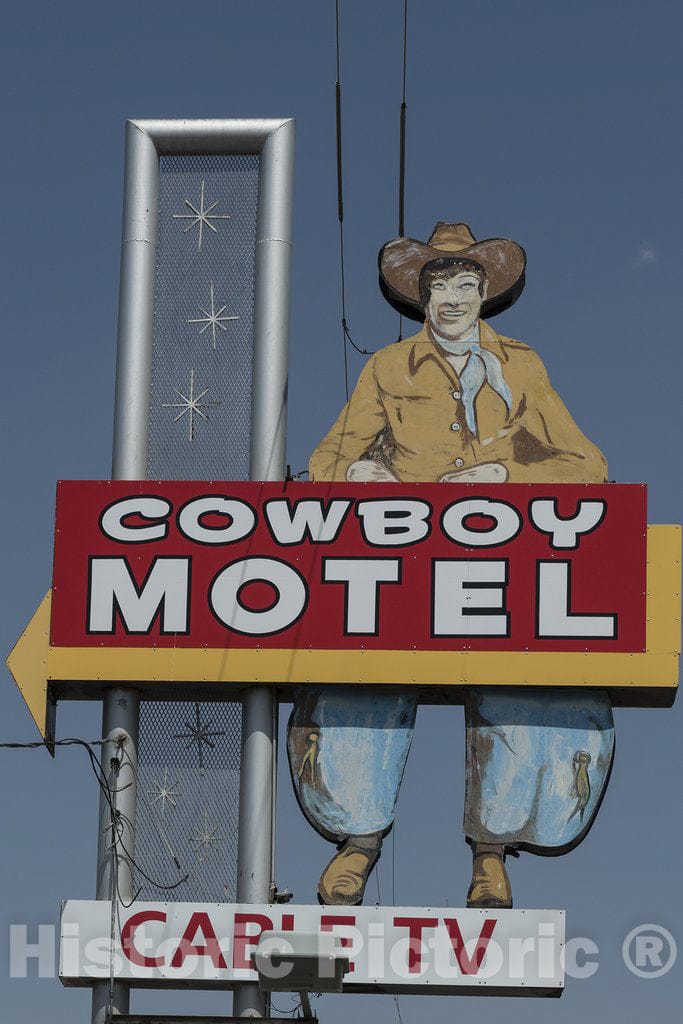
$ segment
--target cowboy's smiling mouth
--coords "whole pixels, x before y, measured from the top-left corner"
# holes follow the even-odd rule
[[[443,319],[457,319],[466,315],[468,311],[465,309],[455,309],[451,307],[442,308],[442,306],[439,310],[439,316]]]

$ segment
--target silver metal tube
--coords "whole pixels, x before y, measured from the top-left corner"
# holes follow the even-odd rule
[[[128,122],[152,139],[158,154],[207,154],[211,155],[228,154],[262,154],[264,145],[281,127],[295,123],[287,119],[254,119],[145,119]]]
[[[270,134],[261,151],[256,252],[254,330],[254,360],[251,429],[250,476],[251,480],[283,480],[285,473],[292,196],[294,156],[294,121],[287,121]],[[237,901],[241,903],[268,903],[271,897],[274,866],[274,780],[277,731],[277,700],[273,687],[259,686],[245,690],[243,701],[242,746],[238,851]],[[235,988],[233,1007],[234,1016],[261,1017],[266,1016],[266,999],[256,983],[242,983]]]
[[[152,139],[135,124],[129,121],[126,128],[126,154],[124,184],[124,204],[119,304],[112,478],[117,479],[145,479],[147,472],[147,459],[153,328],[159,158]]]
[[[238,845],[237,903],[269,903],[273,871],[272,857],[273,777],[273,758],[274,752],[273,719],[274,692],[269,686],[258,686],[249,688],[243,699],[242,744],[240,779],[240,803]],[[262,1017],[266,1015],[266,996],[258,990],[258,983],[245,983],[236,986],[233,1001],[233,1015],[248,1017]]]
[[[115,410],[112,465],[112,479],[145,479],[147,471],[148,422],[152,347],[157,204],[159,169],[158,155],[150,136],[131,121],[126,126],[123,223],[118,325]],[[105,795],[100,794],[96,899],[131,902],[134,894],[134,868],[128,857],[134,857],[135,841],[137,754],[139,719],[139,693],[127,686],[108,689],[103,700],[103,736],[108,739],[102,750],[103,765],[111,788],[116,790],[116,810],[119,816],[119,845],[112,850],[111,807]],[[116,1014],[128,1012],[130,988],[128,984],[107,981],[94,984],[92,996],[92,1024],[105,1024],[109,1010]],[[114,758],[121,764],[117,776],[112,772],[111,765]]]
[[[112,812],[109,801],[103,792],[100,796],[96,899],[131,902],[134,894],[134,868],[129,858],[134,856],[137,778],[137,755],[139,708],[139,692],[126,687],[117,687],[108,690],[103,702],[103,736],[107,741],[102,748],[102,763],[110,788],[114,792],[118,842],[112,849],[116,837],[112,825]],[[105,1024],[110,1000],[115,1013],[127,1013],[129,1005],[129,985],[115,982],[111,990],[109,980],[93,985],[92,1010],[92,1024]]]
[[[294,121],[289,121],[280,126],[265,142],[261,156],[256,244],[253,393],[252,400],[250,473],[251,480],[283,480],[285,473],[285,461],[290,293],[291,234],[292,212],[292,187],[294,163]]]
[[[237,903],[263,903],[269,901],[272,877],[271,864],[272,766],[273,744],[273,730],[272,689],[267,686],[251,686],[243,706],[241,775],[240,780],[240,823],[238,844]]]
[[[276,845],[276,815],[278,788],[278,759],[279,729],[279,702],[275,693],[272,703],[272,761],[271,784],[272,789],[271,812],[271,862],[273,883],[276,881],[275,867]]]

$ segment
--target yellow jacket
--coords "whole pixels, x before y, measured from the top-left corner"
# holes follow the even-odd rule
[[[551,384],[539,356],[526,344],[496,334],[486,323],[480,320],[480,344],[498,357],[513,398],[511,415],[502,399],[485,381],[475,401],[478,434],[474,437],[466,427],[458,376],[426,326],[415,336],[381,349],[369,359],[346,406],[310,459],[309,474],[313,481],[345,480],[348,467],[368,452],[386,464],[401,481],[437,481],[443,474],[489,462],[501,463],[507,468],[510,482],[604,482],[607,478],[607,463],[599,449],[582,434]]]

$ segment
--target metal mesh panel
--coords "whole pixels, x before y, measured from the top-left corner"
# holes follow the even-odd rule
[[[135,878],[143,899],[169,899],[180,901],[229,902],[235,900],[239,795],[241,704],[237,702],[143,700],[140,704],[140,724],[138,754],[138,786],[135,858],[139,869]],[[144,875],[166,887],[189,875],[171,894],[151,883]]]
[[[252,370],[254,272],[259,156],[185,156],[163,156],[160,161],[159,210],[148,468],[149,479],[248,479]]]
[[[147,478],[155,479],[238,480],[249,478],[255,252],[259,156],[186,156],[163,156],[160,161],[157,257]],[[136,842],[137,882],[143,898],[226,902],[235,899],[236,883],[241,724],[241,703],[187,701],[175,699],[141,701]],[[159,886],[173,884],[188,874],[188,878],[170,893]]]

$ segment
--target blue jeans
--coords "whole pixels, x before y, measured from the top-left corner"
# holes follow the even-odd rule
[[[491,688],[469,690],[465,704],[467,747],[464,827],[468,839],[516,845],[538,852],[560,853],[581,841],[592,823],[608,780],[614,749],[614,726],[609,698],[605,691]],[[393,822],[397,797],[412,739],[418,700],[413,688],[334,686],[302,687],[297,690],[288,732],[288,751],[295,793],[309,822],[323,837],[339,843],[348,837],[388,832]]]

